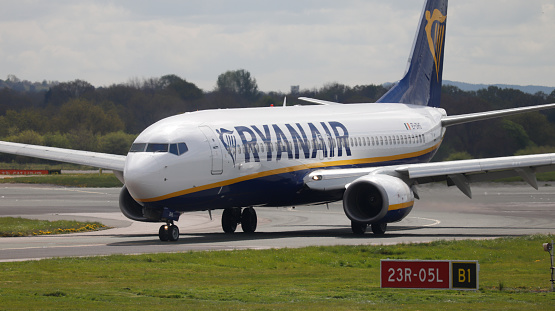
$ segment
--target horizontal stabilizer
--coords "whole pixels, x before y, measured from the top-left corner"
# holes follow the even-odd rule
[[[316,99],[304,97],[300,97],[297,99],[302,100],[308,102],[317,104],[322,105],[341,105],[341,103],[328,101]]]

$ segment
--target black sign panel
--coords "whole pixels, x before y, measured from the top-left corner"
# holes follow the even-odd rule
[[[452,289],[478,289],[478,262],[461,262],[453,261],[451,267],[452,279]]]

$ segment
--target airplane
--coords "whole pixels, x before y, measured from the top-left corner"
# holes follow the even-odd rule
[[[416,185],[442,181],[457,187],[468,197],[472,196],[470,183],[519,175],[537,190],[536,173],[555,170],[555,154],[547,154],[429,163],[441,144],[447,128],[454,125],[555,107],[551,104],[450,116],[440,106],[448,0],[426,0],[405,74],[377,103],[344,104],[309,98],[299,98],[312,105],[208,110],[184,113],[163,119],[146,128],[135,140],[126,156],[65,149],[0,141],[0,152],[92,166],[112,170],[123,184],[119,199],[120,211],[131,220],[163,223],[158,232],[160,241],[178,241],[179,229],[174,223],[186,212],[223,209],[221,222],[224,233],[234,233],[240,223],[243,232],[252,233],[257,229],[257,217],[254,207],[277,207],[319,204],[342,200],[345,214],[350,220],[353,233],[364,234],[370,224],[373,234],[385,234],[388,223],[398,222],[408,215],[419,197]]]

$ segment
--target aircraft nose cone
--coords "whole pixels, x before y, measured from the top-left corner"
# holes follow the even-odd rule
[[[149,154],[134,154],[132,155],[128,155],[124,171],[125,184],[132,197],[136,199],[146,199],[158,196],[157,195],[157,190],[162,180],[160,172],[161,169],[159,164],[155,157]]]

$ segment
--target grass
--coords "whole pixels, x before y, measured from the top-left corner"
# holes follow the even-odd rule
[[[544,182],[551,181],[555,181],[555,172],[545,172],[543,173],[538,173],[537,176],[537,180],[540,181]],[[502,180],[497,180],[497,182],[519,182],[523,181],[523,179],[519,177],[510,177],[512,178],[500,179]]]
[[[18,237],[40,235],[45,235],[71,233],[80,232],[95,231],[107,228],[106,226],[100,223],[96,222],[91,223],[87,222],[68,221],[64,220],[52,221],[8,217],[0,217],[0,237]]]
[[[121,187],[122,183],[111,173],[103,173],[101,174],[93,173],[91,174],[71,174],[49,175],[39,175],[0,179],[0,183],[17,183],[40,184],[49,184],[72,187],[85,187],[98,188]]]
[[[527,237],[472,241],[442,241],[423,244],[409,244],[389,246],[342,246],[289,249],[189,252],[184,253],[51,259],[38,261],[0,263],[0,300],[4,309],[74,310],[79,309],[157,310],[173,309],[218,310],[427,310],[547,310],[552,308],[555,294],[548,291],[550,285],[549,256],[542,248],[541,243],[552,240],[554,236],[536,235]],[[451,259],[480,260],[480,290],[467,292],[430,290],[381,289],[379,281],[379,260],[386,259]]]
[[[60,163],[56,162],[48,163],[19,163],[14,161],[9,163],[5,162],[0,162],[0,169],[7,169],[30,170],[99,170],[93,167],[81,165],[66,163]]]

